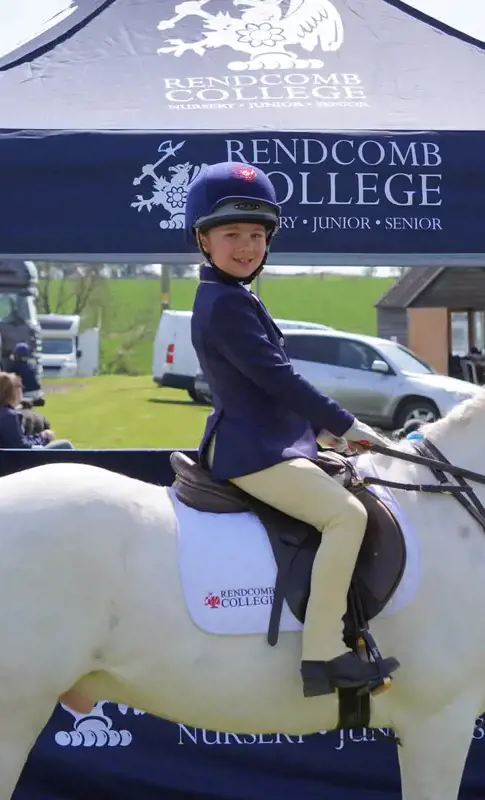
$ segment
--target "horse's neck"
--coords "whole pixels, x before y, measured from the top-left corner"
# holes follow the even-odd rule
[[[485,443],[482,448],[476,440],[468,447],[464,444],[463,437],[459,430],[445,431],[440,435],[430,435],[429,440],[451,464],[477,473],[485,476]],[[379,473],[384,473],[381,477],[390,477],[390,473],[401,476],[391,479],[413,484],[428,484],[436,482],[429,468],[383,455],[373,455],[373,461]],[[397,449],[404,453],[418,455],[411,442],[404,440],[399,443]],[[475,483],[472,487],[478,496],[485,497],[485,485]],[[439,458],[433,454],[430,458]],[[449,482],[453,482],[452,477]]]
[[[428,467],[418,465],[384,456],[372,456],[379,477],[417,488],[392,492],[417,531],[418,538],[422,540],[425,550],[432,543],[436,548],[436,536],[441,544],[450,536],[455,536],[456,532],[472,526],[479,532],[485,548],[485,532],[457,500],[448,495],[424,493],[417,490],[420,485],[439,483]],[[456,430],[446,435],[429,438],[451,464],[482,474],[485,466],[485,448],[481,457],[477,446],[466,449]],[[479,500],[485,507],[485,485],[468,482]],[[415,450],[409,442],[400,442],[399,450],[416,455]],[[452,484],[457,483],[451,476],[447,476]]]
[[[481,389],[477,395],[466,401],[455,406],[451,412],[443,418],[434,423],[426,425],[421,429],[425,438],[435,445],[452,464],[482,474],[484,473],[485,453],[485,441],[483,441],[485,416],[485,389]],[[484,493],[479,485],[475,484],[478,492]]]

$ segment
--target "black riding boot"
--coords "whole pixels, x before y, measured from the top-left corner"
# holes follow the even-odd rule
[[[379,662],[379,666],[374,662],[363,661],[356,653],[349,651],[329,661],[302,661],[301,668],[304,696],[309,697],[331,694],[338,689],[360,688],[365,689],[379,683],[383,677],[387,677],[401,665],[394,657],[384,658]]]

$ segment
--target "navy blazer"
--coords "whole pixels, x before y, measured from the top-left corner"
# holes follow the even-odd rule
[[[354,417],[337,403],[322,394],[294,370],[285,351],[283,336],[260,299],[235,280],[208,266],[202,266],[200,272],[200,282],[196,293],[191,324],[192,343],[213,396],[214,410],[209,416],[199,450],[200,462],[207,468],[207,449],[213,434],[218,431],[211,474],[217,480],[225,480],[262,470],[285,460],[300,457],[314,458],[317,453],[316,435],[324,429],[338,436],[343,435],[352,424]]]
[[[31,449],[32,445],[22,432],[22,424],[20,414],[11,406],[2,406],[0,409],[0,449]]]

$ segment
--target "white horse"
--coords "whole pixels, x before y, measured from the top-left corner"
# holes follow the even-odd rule
[[[236,732],[306,734],[335,727],[339,716],[336,695],[304,700],[300,676],[301,633],[282,633],[276,647],[269,647],[264,635],[238,636],[210,635],[194,625],[187,611],[178,565],[177,524],[168,490],[87,465],[54,463],[6,476],[0,482],[0,800],[10,798],[30,750],[59,698],[85,712],[100,698],[136,707],[171,720],[202,728]],[[393,654],[402,663],[389,692],[372,699],[372,727],[392,727],[403,743],[399,753],[404,800],[456,800],[476,718],[485,705],[485,532],[452,497],[398,492],[399,499],[416,530],[421,553],[422,580],[413,602],[395,614],[375,620],[370,627],[384,654]],[[480,472],[485,464],[485,393],[455,408],[447,417],[425,428],[426,436],[455,464]],[[373,458],[381,476],[410,483],[434,482],[428,469],[378,455]],[[485,486],[474,485],[478,497],[485,502]],[[399,449],[411,449],[406,441]]]

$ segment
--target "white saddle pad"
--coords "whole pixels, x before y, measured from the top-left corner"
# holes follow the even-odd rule
[[[170,488],[170,493],[177,519],[180,574],[187,608],[194,623],[207,633],[240,635],[267,634],[276,575],[276,564],[266,532],[258,518],[251,513],[218,514],[197,511],[180,502]],[[419,584],[419,550],[415,534],[401,509],[389,491],[381,487],[375,487],[375,491],[392,511],[402,527],[407,547],[407,564],[400,584],[395,594],[380,616],[396,613],[412,600]],[[303,627],[284,602],[279,631],[299,631]],[[371,459],[363,455],[358,462],[360,472],[367,475],[374,470]]]

